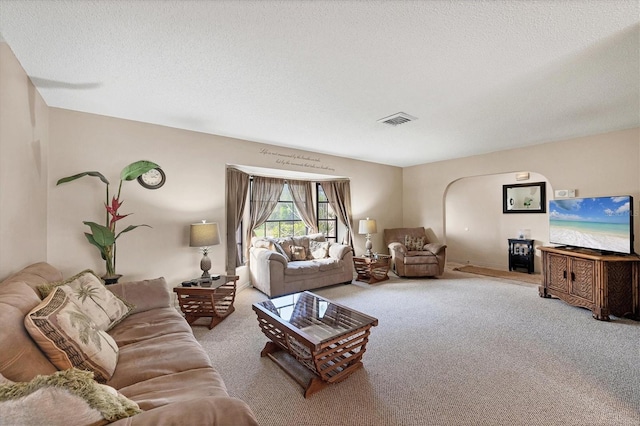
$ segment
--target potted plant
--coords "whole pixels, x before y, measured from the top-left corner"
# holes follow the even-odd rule
[[[120,172],[120,182],[118,188],[117,194],[110,199],[109,182],[104,175],[98,172],[94,171],[83,172],[67,177],[58,180],[57,185],[76,180],[85,176],[96,177],[106,185],[106,200],[104,205],[106,212],[105,226],[97,223],[89,221],[82,221],[85,225],[89,226],[90,232],[85,233],[87,240],[93,245],[99,249],[102,258],[105,262],[106,269],[106,273],[103,278],[106,283],[115,282],[121,277],[116,271],[116,240],[124,233],[143,226],[151,227],[145,224],[139,225],[130,225],[116,234],[116,223],[120,220],[128,216],[130,214],[120,214],[119,209],[123,203],[120,197],[123,182],[134,180],[152,169],[159,168],[157,164],[145,160],[141,160],[128,165]]]

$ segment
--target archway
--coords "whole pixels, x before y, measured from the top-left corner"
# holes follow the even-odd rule
[[[445,239],[447,246],[447,259],[451,262],[481,266],[504,270],[508,270],[508,238],[518,238],[520,230],[526,230],[526,238],[533,239],[535,246],[548,243],[548,214],[533,213],[504,214],[502,208],[502,186],[506,184],[537,182],[546,182],[547,200],[552,190],[546,177],[537,173],[530,173],[529,180],[517,183],[514,172],[466,177],[450,182],[443,194],[443,226]],[[539,273],[541,269],[539,252],[535,254],[535,271]]]

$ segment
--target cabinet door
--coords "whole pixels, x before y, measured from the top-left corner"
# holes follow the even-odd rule
[[[553,290],[559,291],[565,293],[569,293],[568,276],[568,256],[558,255],[552,253],[548,253],[548,265],[547,276],[548,287]]]
[[[591,302],[595,302],[595,288],[594,284],[595,270],[595,261],[575,258],[571,260],[571,279],[570,294],[587,300]]]

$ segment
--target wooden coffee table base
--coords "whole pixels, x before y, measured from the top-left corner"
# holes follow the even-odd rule
[[[350,372],[339,380],[330,382],[322,380],[319,376],[315,374],[280,346],[273,342],[267,342],[264,348],[261,352],[261,357],[267,356],[300,385],[304,391],[304,397],[308,398],[313,394],[323,389],[331,384],[345,379],[356,370],[364,366],[360,360],[350,367]]]
[[[259,324],[264,334],[271,339],[261,352],[261,357],[268,356],[304,388],[304,394],[306,398],[330,384],[337,383],[345,379],[355,371],[363,366],[361,359],[366,350],[371,324],[344,334],[331,340],[318,345],[311,344],[299,335],[273,322],[269,316],[257,310]]]

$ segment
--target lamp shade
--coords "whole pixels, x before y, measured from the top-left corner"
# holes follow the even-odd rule
[[[368,217],[364,220],[360,220],[359,223],[359,234],[372,234],[377,233],[377,229],[376,222],[374,219],[369,219]]]
[[[190,247],[206,247],[220,244],[219,230],[217,223],[210,223],[203,222],[190,225]]]

